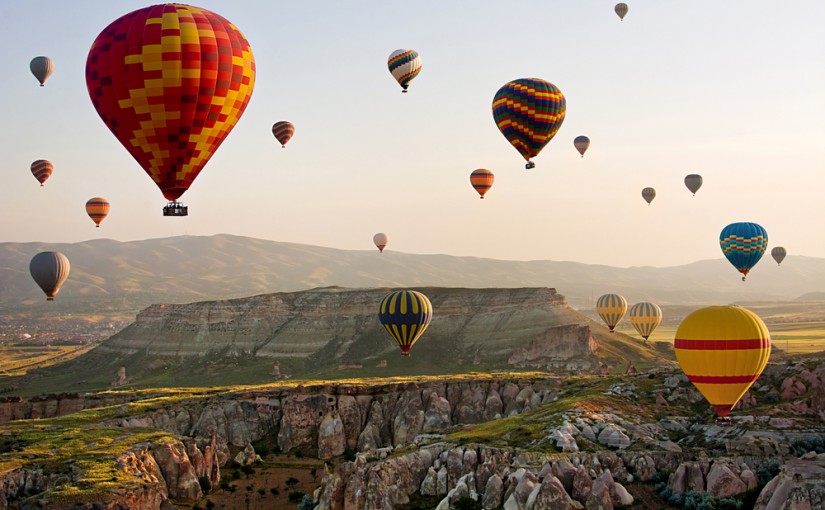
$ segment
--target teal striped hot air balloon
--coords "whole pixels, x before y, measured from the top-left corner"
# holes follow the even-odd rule
[[[544,80],[535,78],[513,80],[501,87],[495,95],[492,106],[493,116],[498,128],[508,141],[527,161],[526,169],[534,168],[535,164],[531,161],[550,141],[560,129],[566,114],[566,101],[564,96],[556,86]]]
[[[432,318],[432,306],[428,298],[420,292],[411,290],[400,290],[392,292],[385,297],[380,304],[378,317],[380,322],[393,339],[397,342],[401,349],[403,356],[409,356],[409,352],[414,343],[418,340],[427,328]]]
[[[742,275],[742,281],[745,281],[749,272],[761,258],[767,249],[768,237],[766,230],[761,226],[755,223],[745,222],[731,223],[723,229],[719,238],[721,248],[726,258]]]
[[[596,306],[597,313],[609,328],[610,332],[613,332],[616,325],[621,321],[627,310],[627,302],[623,296],[616,294],[605,294],[598,298]]]

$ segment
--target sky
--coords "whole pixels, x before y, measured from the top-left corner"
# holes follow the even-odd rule
[[[152,4],[127,0],[5,0],[0,3],[0,85],[4,113],[0,131],[0,242],[79,242],[100,237],[123,241],[184,235],[228,234],[346,249],[371,249],[374,232],[388,233],[388,250],[519,260],[563,260],[618,266],[670,266],[721,256],[717,237],[724,226],[736,221],[756,221],[768,230],[770,247],[783,245],[790,255],[825,256],[825,1],[811,0],[784,2],[747,0],[675,2],[633,0],[623,22],[613,12],[614,2],[589,0],[495,1],[424,0],[415,2],[355,0],[296,2],[202,0],[192,4],[214,11],[234,23],[250,42],[257,66],[256,84],[247,111],[181,200],[190,207],[188,218],[162,217],[163,194],[102,123],[89,99],[83,72],[90,46],[102,29],[125,13]],[[498,131],[490,111],[494,94],[506,82],[525,77],[543,78],[559,87],[567,100],[567,119],[528,171],[522,158]],[[401,48],[418,50],[424,67],[404,95],[385,65],[390,52]],[[57,69],[42,89],[29,71],[29,61],[40,54],[53,58]],[[493,170],[496,184],[482,201],[469,184],[469,174],[478,167]],[[113,204],[109,216],[98,229],[85,214],[85,201],[98,195]],[[293,121],[297,132],[284,150],[270,134],[273,122]],[[52,160],[56,171],[42,189],[29,171],[36,159]],[[705,183],[694,198],[684,186],[683,177],[701,173]],[[588,135],[592,143],[583,159],[572,145],[576,135]],[[640,195],[648,185],[658,192],[650,207]]]

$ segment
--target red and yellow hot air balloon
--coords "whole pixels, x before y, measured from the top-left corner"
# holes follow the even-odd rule
[[[110,210],[110,203],[105,198],[99,197],[93,197],[87,201],[85,208],[87,213],[98,228],[101,222],[106,218]]]
[[[249,43],[240,31],[226,19],[205,9],[179,4],[166,4],[146,7],[124,15],[107,26],[93,42],[86,63],[86,83],[91,100],[100,117],[115,136],[158,186],[166,199],[175,203],[188,189],[242,115],[249,101],[255,82],[255,63]]]
[[[748,309],[736,306],[711,306],[694,311],[683,320],[675,334],[674,347],[677,361],[685,374],[712,406],[719,416],[725,417],[763,371],[770,357],[771,343],[769,332],[761,318]]]
[[[31,165],[31,171],[33,175],[38,181],[42,187],[46,181],[50,177],[53,172],[54,168],[52,163],[47,160],[35,160]]]
[[[477,169],[472,172],[470,176],[470,181],[472,186],[479,194],[481,199],[484,199],[484,195],[490,190],[494,182],[494,174],[490,170],[484,169]]]
[[[272,131],[273,135],[276,139],[282,146],[284,149],[286,144],[294,135],[295,129],[294,125],[288,121],[280,121],[275,123],[272,127]]]

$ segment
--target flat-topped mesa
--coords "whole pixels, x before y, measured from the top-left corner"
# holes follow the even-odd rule
[[[98,352],[125,355],[141,352],[158,357],[204,356],[211,353],[272,359],[307,358],[323,351],[323,361],[338,365],[342,362],[364,362],[364,355],[378,359],[389,356],[396,349],[377,320],[377,306],[390,289],[349,289],[334,287],[297,292],[267,294],[238,299],[181,304],[160,304],[151,306],[140,312],[135,322],[102,344]],[[516,350],[521,351],[510,364],[539,366],[542,359],[564,359],[589,357],[596,346],[588,320],[567,305],[566,298],[551,288],[471,289],[469,288],[415,288],[430,297],[434,311],[432,324],[414,349],[414,354],[446,356],[450,359],[478,359],[500,363],[503,369]]]

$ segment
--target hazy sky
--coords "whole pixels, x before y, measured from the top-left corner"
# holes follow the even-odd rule
[[[380,230],[390,235],[389,250],[513,259],[569,260],[623,266],[672,265],[721,256],[718,234],[731,221],[755,221],[767,228],[771,246],[784,245],[790,253],[825,257],[825,1],[629,1],[630,11],[622,23],[613,12],[613,0],[473,1],[203,1],[194,2],[231,20],[249,39],[257,63],[257,81],[246,113],[182,200],[191,208],[188,218],[163,218],[161,192],[102,123],[85,90],[84,65],[92,41],[113,19],[150,3],[120,0],[0,1],[0,89],[4,98],[0,140],[0,241],[76,242],[101,237],[123,240],[224,233],[349,249],[372,249],[372,235]],[[533,171],[497,130],[490,111],[493,95],[508,80],[534,76],[555,83],[567,98],[567,117],[557,135],[536,159]],[[419,51],[424,68],[404,95],[386,67],[388,54],[402,47]],[[84,212],[84,203],[94,195],[109,198],[113,210],[98,230]],[[53,57],[57,70],[42,89],[29,71],[29,61],[38,54]],[[496,183],[482,202],[469,184],[470,171],[483,167],[495,172]],[[296,135],[284,151],[271,135],[271,125],[281,119],[295,123]],[[35,159],[52,160],[56,171],[42,189],[28,170]],[[706,182],[695,198],[683,185],[688,173],[700,173]],[[588,135],[593,143],[583,160],[572,146],[574,136]],[[646,185],[658,190],[651,207],[640,196]]]

